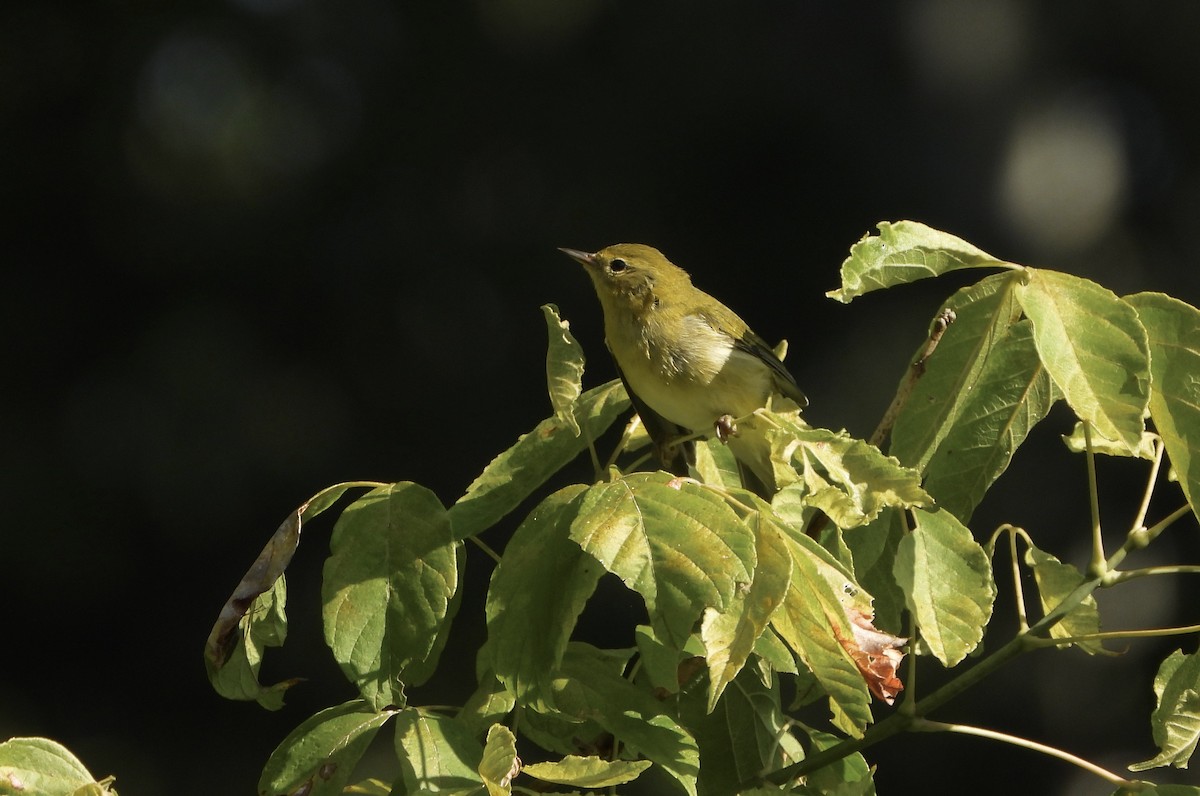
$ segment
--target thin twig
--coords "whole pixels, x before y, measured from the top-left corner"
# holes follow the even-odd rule
[[[1128,780],[1093,763],[1066,751],[1014,735],[969,725],[954,724],[918,719],[912,726],[913,731],[932,732],[942,731],[975,736],[1010,744],[1051,756],[1073,764],[1120,787],[1128,785]]]
[[[1099,577],[1103,576],[1107,570],[1099,510],[1098,489],[1095,462],[1095,452],[1092,444],[1091,425],[1089,421],[1082,421],[1086,446],[1086,457],[1090,508],[1092,523],[1092,536],[1093,548],[1092,557],[1089,567],[1089,572],[1092,576]]]
[[[894,398],[877,427],[869,439],[870,444],[880,447],[890,434],[896,420],[919,380],[925,373],[927,360],[933,353],[947,329],[956,319],[956,315],[952,309],[946,307],[933,321],[926,343],[920,354],[910,367]]]

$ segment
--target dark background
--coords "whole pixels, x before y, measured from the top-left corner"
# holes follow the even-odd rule
[[[155,3],[10,0],[0,11],[0,233],[3,237],[4,439],[0,735],[48,735],[68,745],[97,776],[115,772],[122,794],[250,793],[271,750],[306,715],[352,696],[320,640],[318,578],[330,523],[309,527],[291,577],[292,638],[269,658],[265,677],[307,676],[278,714],[217,698],[204,678],[200,649],[222,602],[283,516],[322,486],[347,479],[419,480],[451,503],[490,458],[545,416],[542,302],[557,302],[592,357],[588,385],[613,377],[601,340],[599,312],[585,276],[554,247],[596,248],[622,240],[655,244],[771,339],[791,339],[790,365],[811,399],[810,422],[869,435],[940,300],[975,275],[871,295],[846,308],[824,298],[850,245],[880,220],[914,218],[962,236],[1001,258],[1087,275],[1120,293],[1159,289],[1195,304],[1200,296],[1193,242],[1200,203],[1199,6],[1188,2],[1052,2],[933,0],[905,3],[482,0],[473,3],[298,0]],[[1119,659],[1090,659],[1076,651],[1031,654],[938,715],[1058,743],[1116,770],[1150,756],[1151,672],[1178,641],[1137,642]],[[873,751],[881,792],[1105,794],[1107,785],[1064,764],[976,739],[917,735]],[[1020,523],[1063,559],[1085,562],[1088,521],[1083,466],[1056,442],[1071,420],[1061,411],[1039,430],[972,524],[982,539],[1002,520]],[[460,700],[477,645],[487,561],[473,552],[460,632],[443,657],[448,676],[410,694],[415,705]],[[1189,581],[1156,579],[1104,600],[1110,628],[1197,621]],[[1143,468],[1120,462],[1101,470],[1112,543],[1134,513]],[[1195,527],[1186,522],[1133,564],[1197,559]],[[614,591],[586,629],[598,641],[636,611],[631,598]],[[1172,485],[1150,519],[1179,505]],[[996,606],[1010,628],[1011,600]],[[501,545],[511,522],[488,538]]]

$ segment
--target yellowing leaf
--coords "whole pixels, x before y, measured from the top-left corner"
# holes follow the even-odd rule
[[[846,303],[870,291],[916,281],[963,268],[994,267],[1017,268],[1013,265],[997,259],[959,238],[912,221],[878,223],[879,236],[865,236],[851,248],[850,254],[841,267],[842,288],[826,293],[831,298]]]
[[[1200,370],[1200,311],[1188,304],[1161,294],[1143,293],[1125,299],[1137,311],[1150,339],[1152,382],[1150,404],[1151,418],[1165,445],[1166,451],[1194,514],[1200,504],[1200,436],[1195,432],[1200,426],[1200,381],[1196,378]]]
[[[551,303],[541,307],[545,318],[549,341],[547,356],[547,380],[549,394],[556,418],[578,436],[582,430],[574,415],[575,405],[582,392],[582,381],[585,359],[582,349],[569,330],[569,323],[561,318],[557,307]]]
[[[583,788],[602,788],[630,782],[653,764],[649,761],[606,760],[596,757],[583,757],[569,754],[561,760],[534,764],[525,767],[523,773],[543,781]]]
[[[990,619],[996,592],[988,556],[966,528],[950,513],[940,509],[935,512],[918,509],[913,512],[915,527],[900,542],[894,565],[896,581],[905,593],[909,608],[915,616],[921,637],[935,656],[946,666],[953,666],[962,661],[982,640],[984,629]]]
[[[1017,292],[1018,301],[1034,325],[1034,340],[1040,359],[1076,414],[1096,427],[1103,436],[1120,443],[1130,451],[1136,450],[1141,440],[1150,387],[1150,359],[1146,331],[1133,307],[1094,282],[1059,272],[1030,269],[1027,280]]]
[[[706,607],[727,608],[740,584],[749,584],[755,563],[754,538],[750,529],[742,522],[719,494],[694,483],[682,483],[665,473],[638,473],[590,488],[571,527],[571,538],[645,599],[652,625],[664,640],[681,648]]]

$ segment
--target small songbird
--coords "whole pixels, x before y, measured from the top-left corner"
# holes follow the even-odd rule
[[[732,421],[764,406],[771,394],[786,396],[803,409],[808,401],[775,353],[736,313],[692,284],[690,276],[653,247],[639,244],[617,244],[593,253],[564,248],[560,250],[583,265],[591,278],[603,310],[606,342],[633,403],[669,470],[673,456],[671,441],[687,431],[706,433],[714,429],[721,440],[733,443],[734,454],[763,482],[771,483],[765,449],[749,453],[737,440]]]

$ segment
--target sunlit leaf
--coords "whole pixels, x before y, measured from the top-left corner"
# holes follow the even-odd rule
[[[1078,417],[1092,423],[1102,435],[1134,451],[1140,443],[1144,427],[1143,417],[1149,397],[1150,365],[1146,331],[1133,307],[1106,289],[1086,279],[1058,272],[1030,269],[1026,283],[1017,290],[1018,301],[1034,326],[1034,340],[1040,359]]]
[[[582,432],[574,414],[575,404],[582,392],[582,381],[585,359],[582,349],[569,330],[569,323],[560,317],[558,308],[553,303],[541,306],[546,323],[549,342],[547,354],[547,379],[549,395],[556,419],[569,428],[578,436]]]
[[[108,793],[107,784],[111,784],[111,778],[99,784],[74,754],[57,742],[45,738],[29,737],[14,737],[0,744],[0,794],[17,796],[27,794],[42,796],[71,796],[78,790],[91,785],[101,789],[96,793]]]
[[[786,541],[772,523],[763,521],[759,512],[746,519],[754,534],[757,565],[754,569],[752,582],[746,587],[738,588],[726,609],[709,608],[705,610],[700,633],[705,648],[709,677],[708,711],[712,710],[726,687],[742,669],[787,591],[791,577],[791,559]]]
[[[584,788],[602,788],[629,782],[637,778],[644,770],[653,764],[649,761],[605,760],[595,756],[585,757],[570,754],[561,760],[534,764],[525,767],[522,772],[542,781]]]
[[[511,782],[521,771],[521,762],[516,753],[516,739],[512,732],[503,724],[494,724],[487,733],[482,756],[478,771],[487,789],[489,796],[507,796],[512,793]]]
[[[412,671],[427,675],[432,669],[425,662],[436,653],[446,625],[452,617],[452,599],[458,590],[461,543],[454,541],[445,509],[430,490],[410,482],[402,482],[370,492],[345,509],[335,526],[331,540],[331,554],[324,566],[322,591],[325,638],[344,673],[376,708],[403,704],[402,684],[416,682]]]
[[[586,487],[574,484],[546,498],[523,522],[505,548],[503,559],[494,570],[486,606],[488,641],[485,651],[494,674],[523,705],[544,698],[549,691],[548,681],[560,663],[569,638],[580,613],[605,569],[567,536],[578,513]]]
[[[894,566],[895,579],[906,595],[909,608],[915,617],[922,639],[937,658],[946,666],[956,665],[978,646],[991,615],[996,592],[988,556],[966,528],[950,513],[940,509],[934,512],[918,509],[913,511],[915,523],[913,530],[900,541]]]
[[[665,473],[638,473],[590,487],[571,529],[571,538],[644,598],[655,630],[668,642],[682,647],[705,608],[727,609],[739,584],[749,584],[755,561],[753,533],[737,516],[720,495],[697,484],[682,482]]]
[[[870,291],[913,282],[963,268],[1015,268],[1019,267],[997,259],[959,238],[913,221],[879,222],[877,236],[867,235],[852,247],[848,257],[841,266],[841,288],[827,293],[828,297],[846,303]]]
[[[941,442],[928,464],[924,486],[942,507],[966,523],[988,489],[1007,468],[1015,452],[1035,425],[1043,419],[1061,396],[1039,359],[1033,340],[1031,324],[1026,320],[1009,327],[994,346],[953,427]]]
[[[381,726],[396,714],[396,710],[374,711],[364,700],[355,700],[319,712],[303,722],[284,739],[272,754],[263,770],[258,786],[260,796],[299,792],[304,786],[309,796],[330,796],[341,793],[359,760]]]
[[[575,433],[572,427],[556,417],[547,418],[493,460],[451,508],[449,512],[456,540],[479,534],[514,509],[551,476],[587,448],[588,442],[600,436],[621,413],[629,409],[630,404],[621,381],[615,380],[587,391],[575,402],[574,420],[583,433]]]
[[[1150,342],[1152,379],[1150,411],[1154,425],[1164,441],[1166,451],[1194,513],[1200,505],[1200,378],[1200,311],[1188,304],[1161,294],[1143,293],[1125,299],[1135,309],[1148,334]]]
[[[786,536],[793,564],[791,580],[782,605],[772,616],[771,623],[781,637],[812,673],[828,696],[835,726],[852,735],[860,736],[866,725],[872,721],[869,705],[870,698],[866,684],[856,664],[841,640],[853,637],[843,598],[855,588],[851,578],[844,577],[836,587],[827,576],[839,567],[831,555],[812,540],[802,535]]]
[[[698,476],[704,483],[729,488],[741,488],[742,478],[739,472],[737,461],[730,446],[723,444],[715,439],[697,441],[694,448],[696,458],[695,469]]]
[[[847,433],[808,427],[791,415],[761,410],[754,422],[767,423],[775,428],[768,434],[771,439],[772,458],[776,465],[777,480],[781,487],[802,489],[804,503],[823,512],[840,528],[858,527],[875,519],[884,508],[891,506],[907,507],[929,505],[932,499],[921,487],[918,473],[879,451],[876,447]],[[793,484],[786,484],[784,480],[790,472]]]
[[[1130,770],[1140,771],[1155,767],[1171,765],[1177,768],[1186,768],[1200,738],[1200,654],[1185,655],[1181,650],[1176,650],[1161,663],[1153,685],[1157,705],[1151,716],[1151,727],[1154,740],[1161,752],[1153,758],[1129,766]]]
[[[376,778],[370,778],[347,786],[342,793],[354,796],[392,796],[393,789],[390,784]]]
[[[1015,298],[1015,291],[1021,280],[1020,271],[990,275],[975,284],[962,288],[943,304],[938,314],[951,310],[956,319],[944,332],[936,349],[925,361],[921,375],[896,419],[891,435],[889,453],[906,465],[923,471],[939,445],[959,421],[964,405],[976,392],[976,385],[996,344],[1005,337],[1009,327],[1019,319],[1021,312]],[[925,344],[923,340],[915,356],[924,354]]]
[[[483,747],[463,724],[451,717],[424,710],[410,708],[400,712],[396,719],[395,748],[401,764],[402,780],[408,794],[435,793],[451,796],[478,796],[486,787],[478,770],[484,754]]]
[[[1140,443],[1135,450],[1130,451],[1123,444],[1102,436],[1097,430],[1093,429],[1090,434],[1093,453],[1111,456],[1126,457],[1134,457],[1152,461],[1155,457],[1155,444],[1160,436],[1150,431],[1143,432]],[[1082,421],[1076,423],[1070,434],[1062,436],[1065,445],[1072,453],[1084,453],[1087,449],[1087,439]],[[1152,405],[1155,398],[1153,391],[1151,397]]]
[[[499,722],[515,708],[516,700],[512,693],[488,670],[481,676],[479,685],[475,691],[466,701],[456,717],[473,734],[482,736],[485,730],[493,724]]]
[[[1054,556],[1030,545],[1025,552],[1025,563],[1032,568],[1038,590],[1039,601],[1044,615],[1053,610],[1085,580],[1082,574],[1076,567],[1061,562]],[[1098,633],[1100,629],[1100,619],[1096,599],[1090,595],[1049,630],[1053,638],[1066,638]],[[1081,641],[1073,644],[1089,654],[1106,652],[1100,641]]]

